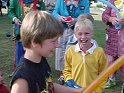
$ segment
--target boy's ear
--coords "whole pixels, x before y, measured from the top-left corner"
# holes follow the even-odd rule
[[[38,45],[34,42],[33,38],[31,41],[31,45],[32,47],[36,47]]]

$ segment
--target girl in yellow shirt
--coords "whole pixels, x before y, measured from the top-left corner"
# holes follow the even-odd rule
[[[106,59],[104,51],[101,47],[96,46],[95,44],[91,42],[91,40],[93,36],[93,26],[92,22],[88,19],[84,18],[85,19],[79,20],[77,21],[75,25],[74,32],[76,37],[78,41],[78,43],[69,47],[65,54],[65,65],[63,73],[64,73],[64,78],[67,85],[67,86],[74,87],[75,87],[75,85],[79,88],[78,86],[82,87],[86,87],[91,84],[106,67]],[[102,93],[103,89],[103,85],[100,85],[96,90],[95,92],[100,93]],[[71,83],[72,81],[73,83],[73,84]]]

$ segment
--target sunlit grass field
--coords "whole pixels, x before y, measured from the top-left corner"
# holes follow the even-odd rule
[[[2,15],[4,16],[0,16],[0,67],[1,67],[3,71],[4,82],[9,88],[9,85],[11,78],[9,78],[9,76],[13,71],[13,63],[14,57],[13,59],[14,53],[14,42],[12,41],[12,37],[6,37],[6,32],[11,31],[12,29],[12,24],[10,20],[6,14]],[[94,25],[94,39],[98,42],[99,46],[103,47],[104,49],[105,45],[105,30],[106,26],[101,20],[101,14],[99,14],[96,12],[97,13],[92,13],[93,16],[95,20]],[[52,58],[48,58],[48,61],[52,70],[53,76],[53,81],[56,82],[57,82],[59,75],[59,71],[57,71],[54,69],[55,57],[53,56]],[[120,85],[119,75],[118,73],[117,79],[118,83],[118,87],[113,88],[110,90],[106,90],[107,92],[105,93],[119,93]]]

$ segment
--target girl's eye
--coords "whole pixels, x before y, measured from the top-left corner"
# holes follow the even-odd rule
[[[86,35],[90,33],[85,33]]]
[[[82,35],[82,33],[78,33],[78,35]]]

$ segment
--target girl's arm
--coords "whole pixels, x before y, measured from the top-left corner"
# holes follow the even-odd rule
[[[99,55],[99,71],[98,69],[99,73],[98,72],[99,76],[102,72],[106,70],[107,66],[107,61],[106,56],[103,49],[101,47],[101,53],[99,53],[100,57]],[[102,91],[105,87],[106,80],[102,83],[101,83],[97,89],[98,93],[101,89]]]
[[[54,89],[55,93],[82,93],[84,89],[82,88],[77,88],[79,89],[67,87],[59,84],[54,83],[53,86],[54,84]]]
[[[103,22],[107,25],[109,25],[109,19],[111,16],[110,17],[111,13],[111,8],[109,7],[108,6],[104,12],[103,11],[102,18]]]
[[[64,68],[63,72],[64,76],[64,78],[65,82],[70,79],[72,79],[72,66],[71,68],[72,61],[71,48],[70,48],[66,51],[65,55]]]
[[[61,0],[56,0],[56,4],[52,14],[57,20],[60,15],[59,14],[61,6]]]
[[[21,14],[21,10],[20,9],[22,8],[18,5],[20,4],[19,0],[15,1],[17,0],[11,0],[10,5],[9,5],[7,13],[11,20],[14,21],[14,17],[17,17],[18,18],[16,13],[16,9],[20,10],[20,12]]]
[[[112,25],[112,24],[109,20],[109,19],[111,16],[111,12],[112,8],[108,6],[107,7],[104,12],[103,11],[102,18],[103,22],[107,25]],[[110,3],[114,4],[114,0],[110,0]]]
[[[86,3],[84,3],[85,7],[84,12],[85,14],[89,14],[90,12],[90,1],[88,0],[82,0]]]

